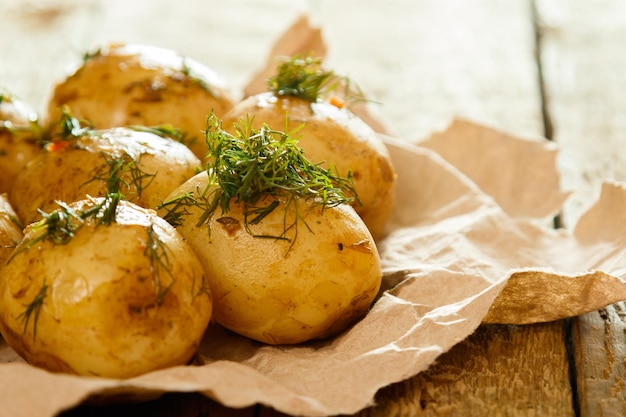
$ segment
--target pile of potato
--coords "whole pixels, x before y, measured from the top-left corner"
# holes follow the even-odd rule
[[[7,93],[0,95],[0,331],[6,342],[30,363],[54,371],[108,377],[124,378],[191,361],[211,321],[252,339],[268,344],[293,344],[337,335],[366,314],[379,290],[382,276],[375,239],[382,238],[391,212],[396,175],[385,147],[372,129],[334,97],[300,98],[274,90],[238,101],[223,78],[200,63],[169,50],[152,46],[111,44],[87,56],[79,68],[55,86],[42,120],[24,103]],[[240,160],[217,152],[215,140],[232,140],[236,152],[250,147],[260,137],[269,142]],[[305,192],[310,171],[320,183],[319,195],[293,193],[296,185],[279,182],[292,174],[303,178]],[[250,169],[242,179],[235,169],[245,163],[268,166],[278,178],[268,179]],[[331,204],[324,200],[328,194],[342,193],[341,185],[355,194]],[[230,194],[239,178],[244,185],[261,183],[268,188],[242,188]],[[222,169],[235,176],[233,181],[220,181]],[[284,146],[296,136],[298,147]],[[276,169],[274,157],[285,165]]]

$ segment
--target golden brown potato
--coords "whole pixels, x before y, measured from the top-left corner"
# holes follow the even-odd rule
[[[222,77],[206,66],[190,58],[168,49],[144,45],[111,44],[94,54],[87,56],[81,66],[72,74],[57,84],[47,106],[48,120],[56,121],[58,109],[66,104],[77,117],[91,121],[95,127],[100,129],[132,125],[151,126],[169,124],[182,130],[186,137],[182,140],[200,159],[204,159],[206,152],[203,132],[207,117],[212,111],[219,117],[232,107],[234,99],[229,86]]]
[[[41,137],[41,129],[39,125],[38,115],[27,104],[8,93],[0,91],[0,193],[7,193],[12,186],[16,176],[29,160],[41,152],[41,147],[38,143]]]
[[[178,229],[194,249],[203,266],[214,300],[214,320],[225,327],[250,338],[270,344],[291,344],[335,335],[366,314],[380,287],[382,274],[377,250],[373,239],[367,228],[351,206],[347,204],[331,207],[310,204],[301,199],[288,206],[282,198],[280,204],[257,225],[245,227],[244,204],[232,201],[228,213],[212,215],[208,224],[197,224],[205,209],[204,204],[189,206]],[[205,172],[195,176],[172,193],[172,197],[188,194],[201,201],[203,195],[211,195],[211,189],[206,190],[209,176]],[[301,220],[284,234],[285,218],[290,224],[297,214]],[[255,205],[262,207],[275,200],[267,196]],[[167,210],[160,210],[161,216],[167,216]]]
[[[48,211],[56,207],[56,200],[71,202],[84,199],[87,194],[93,197],[104,196],[109,192],[122,192],[127,200],[147,208],[154,208],[173,190],[196,173],[201,164],[198,158],[186,147],[178,142],[147,132],[123,128],[113,128],[108,130],[86,131],[66,140],[52,143],[23,169],[16,178],[9,198],[23,223],[28,224],[41,218],[38,210]]]
[[[354,196],[352,181],[309,161],[290,134],[265,125],[257,129],[245,123],[239,123],[233,135],[225,131],[213,115],[207,123],[207,142],[210,158],[205,171],[193,177],[172,193],[159,209],[160,215],[176,227],[194,249],[202,264],[214,298],[214,316],[216,322],[240,334],[270,344],[291,344],[334,335],[342,331],[367,312],[380,287],[382,275],[379,256],[372,236],[363,221],[349,204]]]
[[[382,141],[370,127],[346,108],[339,108],[327,101],[320,100],[312,102],[295,96],[278,96],[268,92],[249,97],[239,103],[223,117],[223,125],[226,130],[232,131],[233,123],[253,117],[252,125],[257,128],[264,124],[277,128],[291,130],[300,129],[297,133],[300,137],[298,143],[309,160],[316,163],[324,162],[324,166],[333,165],[343,177],[348,171],[352,172],[355,187],[362,204],[354,202],[353,206],[377,240],[385,235],[385,228],[393,207],[396,176],[389,154]]]
[[[18,244],[22,237],[22,228],[18,225],[17,216],[7,198],[7,194],[0,194],[0,267],[10,255],[17,244]]]
[[[82,201],[61,207],[40,223],[27,227],[24,239],[0,271],[0,331],[7,344],[31,364],[53,371],[92,376],[123,378],[135,376],[157,369],[188,363],[196,351],[211,316],[211,294],[204,280],[202,267],[193,252],[174,228],[151,211],[121,200],[113,220],[105,224],[104,198]]]

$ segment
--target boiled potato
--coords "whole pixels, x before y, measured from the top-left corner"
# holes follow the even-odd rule
[[[333,96],[323,96],[322,91],[316,92],[308,84],[317,84],[316,77],[325,77],[329,72],[320,72],[317,60],[305,61],[295,58],[279,68],[276,77],[279,81],[272,91],[251,96],[238,103],[223,118],[224,129],[232,131],[234,123],[252,118],[252,125],[257,128],[263,124],[287,130],[298,130],[299,144],[309,160],[334,166],[344,177],[351,170],[360,201],[353,204],[357,212],[361,216],[375,238],[379,239],[385,235],[385,227],[393,209],[396,175],[389,153],[382,141],[371,127],[348,109],[342,101]],[[306,62],[301,68],[293,68],[294,62]]]
[[[40,222],[26,227],[24,238],[0,271],[0,331],[6,342],[29,363],[52,371],[104,377],[125,378],[167,367],[186,364],[194,355],[210,319],[212,307],[210,292],[204,279],[202,267],[194,253],[175,229],[151,211],[120,200],[114,220],[106,225],[102,222],[105,199],[89,199],[59,207]],[[95,208],[97,214],[85,214]]]
[[[235,102],[229,85],[219,74],[197,61],[169,49],[140,44],[111,44],[88,56],[77,70],[56,85],[47,106],[48,119],[55,121],[60,106],[67,105],[77,117],[91,121],[97,129],[134,125],[154,126],[168,124],[181,130],[185,136],[182,140],[200,159],[204,159],[206,152],[203,133],[207,116],[212,112],[221,117]]]
[[[22,229],[17,220],[17,215],[9,202],[6,194],[0,194],[0,265],[2,265],[6,259],[8,259],[14,248],[22,238]]]
[[[42,151],[39,143],[42,133],[38,116],[27,104],[7,92],[0,91],[0,193],[7,193],[12,186],[16,176],[26,164],[30,160]]]
[[[350,180],[338,176],[305,158],[295,139],[288,134],[265,125],[257,130],[241,122],[235,134],[229,134],[213,116],[207,122],[207,144],[211,161],[204,172],[198,174],[183,184],[168,197],[158,211],[161,216],[176,227],[194,249],[202,264],[214,299],[214,317],[216,322],[244,336],[270,344],[292,344],[335,335],[366,314],[381,285],[382,272],[375,242],[363,221],[349,204],[353,190]]]
[[[195,174],[201,165],[200,161],[188,148],[176,141],[147,132],[124,128],[113,128],[96,131],[85,131],[69,140],[54,142],[35,158],[19,173],[9,194],[9,198],[23,223],[28,224],[41,218],[38,210],[48,211],[56,207],[56,200],[71,202],[83,199],[88,195],[95,197],[104,196],[109,192],[121,191],[127,200],[147,208],[154,208],[174,189]],[[117,186],[120,190],[109,190]]]

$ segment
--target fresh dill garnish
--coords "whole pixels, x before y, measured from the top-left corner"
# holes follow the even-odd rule
[[[76,210],[65,203],[60,201],[55,201],[59,208],[47,213],[41,210],[37,210],[43,218],[30,226],[29,238],[25,238],[20,241],[10,258],[7,260],[7,264],[20,253],[33,247],[39,242],[47,240],[54,244],[61,245],[69,243],[74,237],[77,231],[81,229],[84,225],[86,220],[91,219],[95,219],[98,225],[109,225],[115,221],[115,217],[118,206],[123,197],[120,193],[110,193],[98,203],[93,205],[85,210]]]
[[[366,101],[365,97],[360,88],[347,77],[338,75],[334,72],[323,67],[322,59],[310,56],[296,55],[285,59],[278,65],[276,74],[267,81],[268,89],[277,96],[294,96],[312,102],[327,98],[332,95],[339,96],[346,102]]]
[[[134,192],[137,196],[141,196],[145,188],[149,186],[155,178],[156,174],[151,174],[142,170],[140,166],[140,162],[126,152],[115,156],[104,153],[101,154],[105,160],[104,164],[96,168],[94,177],[82,184],[83,185],[88,184],[94,181],[103,181],[106,185],[106,195],[117,194],[121,194],[124,198],[134,188]]]
[[[9,120],[0,120],[0,133],[4,130],[12,134],[23,132],[27,132],[31,134],[25,139],[42,146],[43,142],[44,130],[40,124],[38,115],[33,111],[28,117],[28,124],[21,123],[16,125],[15,123]],[[16,100],[15,96],[4,89],[0,87],[0,106],[4,102],[11,104]]]
[[[166,211],[161,217],[169,223],[169,224],[175,227],[182,225],[184,222],[184,218],[191,213],[188,208],[191,206],[196,206],[200,204],[193,193],[184,193],[174,197],[161,203],[157,208],[157,210],[166,209]]]
[[[272,129],[265,124],[258,130],[252,128],[252,120],[235,123],[235,135],[222,130],[221,121],[212,113],[207,120],[206,134],[209,159],[206,166],[209,182],[206,190],[197,190],[197,195],[184,194],[163,203],[160,208],[169,207],[165,218],[180,225],[182,217],[189,213],[186,207],[193,206],[201,207],[203,211],[197,221],[196,226],[207,224],[218,209],[224,214],[228,212],[232,203],[243,204],[244,228],[253,236],[293,241],[297,235],[298,222],[305,220],[300,217],[296,200],[303,200],[308,204],[329,207],[350,203],[358,199],[350,171],[346,177],[339,176],[332,167],[328,169],[309,161],[298,146],[297,130],[288,133]],[[277,236],[256,235],[250,227],[258,224],[282,204],[285,211],[283,232]],[[294,229],[293,239],[286,238],[287,231]],[[291,220],[287,214],[294,209],[295,218]]]
[[[156,304],[160,305],[168,291],[169,291],[175,280],[172,273],[168,250],[169,249],[165,243],[160,240],[152,225],[147,227],[148,241],[145,249],[144,250],[144,255],[149,259],[152,278],[155,286],[157,295]],[[169,277],[169,283],[165,286],[163,285],[162,280],[163,275],[162,272]]]
[[[33,339],[35,338],[37,330],[38,318],[46,296],[47,296],[48,286],[44,280],[43,284],[40,290],[31,302],[25,306],[26,308],[21,314],[17,316],[17,319],[23,322],[23,333],[25,333],[28,327],[31,317],[33,318]]]
[[[80,119],[72,115],[68,105],[61,106],[61,116],[59,122],[61,129],[61,137],[65,139],[72,138],[76,138],[90,134],[93,130],[93,128],[89,122],[84,119]]]

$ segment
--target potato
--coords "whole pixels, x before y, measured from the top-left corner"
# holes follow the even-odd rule
[[[0,194],[0,265],[2,265],[6,259],[8,259],[14,248],[22,238],[22,229],[17,222],[17,216],[7,198],[7,194]]]
[[[103,222],[103,198],[85,200],[60,207],[41,222],[27,227],[24,239],[0,271],[0,331],[9,346],[30,363],[52,371],[104,377],[125,378],[167,367],[186,364],[194,355],[210,319],[212,308],[211,297],[198,259],[177,231],[153,212],[120,200],[114,220],[109,224]],[[95,207],[97,214],[85,215]]]
[[[196,173],[201,164],[198,158],[185,146],[177,142],[152,133],[123,128],[113,128],[99,131],[86,131],[66,141],[55,142],[33,160],[19,173],[9,194],[9,198],[23,223],[27,224],[40,219],[38,209],[48,211],[56,208],[56,200],[71,202],[84,199],[87,194],[94,197],[105,196],[111,187],[120,187],[127,200],[147,208],[154,208],[174,189]]]
[[[205,157],[206,151],[203,132],[208,114],[212,112],[221,117],[235,102],[229,85],[219,74],[201,63],[171,50],[147,45],[129,44],[110,44],[94,54],[87,56],[81,66],[73,73],[56,85],[47,106],[48,121],[57,119],[58,109],[67,104],[76,116],[91,121],[95,127],[100,129],[132,125],[150,126],[168,124],[180,129],[187,135],[183,140],[201,160]]]
[[[41,152],[41,147],[38,143],[41,137],[41,128],[39,124],[38,115],[27,104],[8,93],[0,91],[0,193],[7,193],[11,188],[16,176],[20,172],[27,162]]]
[[[355,187],[362,204],[354,203],[354,207],[377,240],[385,235],[385,228],[393,207],[396,176],[388,151],[373,129],[346,108],[339,108],[327,101],[320,100],[313,102],[292,96],[279,97],[269,92],[248,97],[237,105],[223,117],[224,129],[232,131],[233,123],[253,117],[252,125],[257,128],[265,123],[270,126],[283,128],[288,123],[287,130],[298,129],[299,145],[304,151],[307,158],[313,162],[323,162],[326,166],[333,165],[343,177],[351,170],[354,180]]]
[[[346,329],[367,312],[380,287],[382,275],[378,253],[370,232],[351,206],[346,204],[326,208],[301,198],[288,205],[285,199],[268,196],[257,202],[255,207],[263,207],[277,200],[280,204],[257,224],[247,226],[243,203],[232,200],[227,214],[216,212],[206,224],[198,221],[205,213],[206,207],[204,203],[186,206],[177,229],[187,240],[202,263],[214,300],[214,320],[226,328],[255,340],[270,344],[293,344],[333,336]],[[216,184],[207,189],[209,175],[205,172],[195,176],[172,193],[170,201],[179,196],[192,196],[197,202],[211,194]],[[159,213],[166,217],[174,212],[165,206]],[[297,216],[297,222],[285,232],[285,220],[290,226]]]

